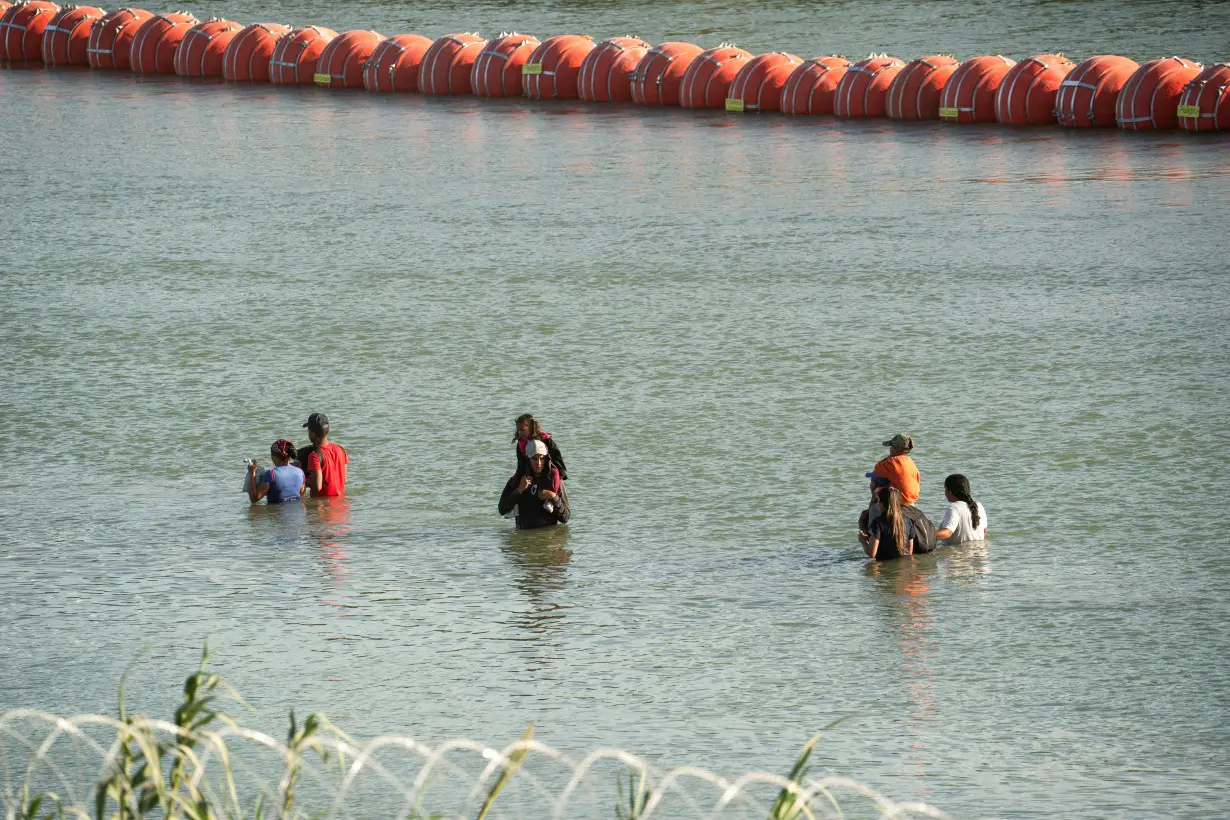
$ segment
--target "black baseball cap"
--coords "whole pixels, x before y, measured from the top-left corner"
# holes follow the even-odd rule
[[[317,430],[323,429],[329,427],[329,422],[328,418],[325,414],[316,412],[310,415],[302,427]]]

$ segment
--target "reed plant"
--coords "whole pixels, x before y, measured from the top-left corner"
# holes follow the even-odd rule
[[[229,702],[246,709],[248,705],[223,678],[207,669],[211,653],[205,644],[197,670],[185,679],[181,701],[169,723],[129,713],[125,700],[128,671],[121,676],[115,736],[105,756],[103,770],[92,791],[93,820],[302,820],[329,815],[331,810],[305,811],[298,800],[307,759],[311,758],[342,775],[348,774],[347,755],[360,753],[356,743],[320,713],[309,714],[300,722],[292,709],[284,747],[263,734],[264,743],[282,754],[282,773],[276,790],[261,788],[247,809],[235,781],[235,766],[225,740],[236,735],[250,738],[259,734],[244,729],[221,708]],[[822,735],[846,717],[827,726],[804,745],[769,811],[768,820],[811,820],[816,799],[826,798],[835,816],[842,816],[841,808],[827,789],[812,783],[810,791],[803,785],[809,777],[813,753]],[[658,796],[649,769],[626,758],[626,769],[616,774],[615,820],[645,820]],[[28,782],[5,814],[5,820],[91,820],[91,815],[81,807],[69,805],[51,790],[32,794]],[[533,740],[535,726],[532,722],[521,737],[498,758],[499,773],[491,783],[475,820],[489,820],[498,799],[536,746]],[[428,814],[420,804],[427,787],[424,781],[412,796],[409,820],[437,820],[458,815]]]

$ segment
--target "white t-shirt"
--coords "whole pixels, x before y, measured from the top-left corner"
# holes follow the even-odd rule
[[[970,510],[967,503],[963,501],[950,502],[941,522],[935,529],[939,530],[952,529],[952,535],[943,542],[947,544],[956,544],[969,541],[984,540],[988,523],[986,513],[981,503],[975,501],[979,514],[979,524],[977,528],[973,528]]]

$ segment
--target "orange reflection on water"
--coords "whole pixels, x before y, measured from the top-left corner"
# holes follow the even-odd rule
[[[343,589],[351,573],[349,565],[348,540],[351,531],[349,498],[344,497],[305,500],[308,509],[308,521],[309,531],[316,544],[317,559],[329,581],[328,588],[335,594]],[[326,598],[325,603],[338,608],[346,607],[342,602]]]
[[[933,683],[935,675],[933,667],[938,658],[939,640],[935,633],[934,605],[929,596],[932,586],[929,578],[936,568],[936,557],[931,555],[904,558],[889,562],[869,562],[865,573],[879,581],[880,590],[891,595],[885,610],[896,636],[901,658],[900,679],[909,704],[907,730],[910,741],[904,762],[916,776],[924,779],[917,792],[921,796],[931,795],[928,783],[930,758],[925,749],[925,731],[938,728],[939,715]]]

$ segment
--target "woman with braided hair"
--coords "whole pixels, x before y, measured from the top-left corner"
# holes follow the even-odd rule
[[[944,480],[945,493],[949,506],[936,532],[937,539],[947,544],[956,544],[971,541],[984,540],[987,534],[987,517],[984,507],[972,498],[968,479],[963,474],[951,474]]]
[[[255,504],[265,497],[270,505],[299,500],[306,490],[306,479],[303,470],[291,462],[297,458],[295,446],[290,440],[279,439],[271,445],[270,453],[274,466],[258,475],[258,467],[254,461],[248,461],[248,475],[246,486],[250,501]]]

